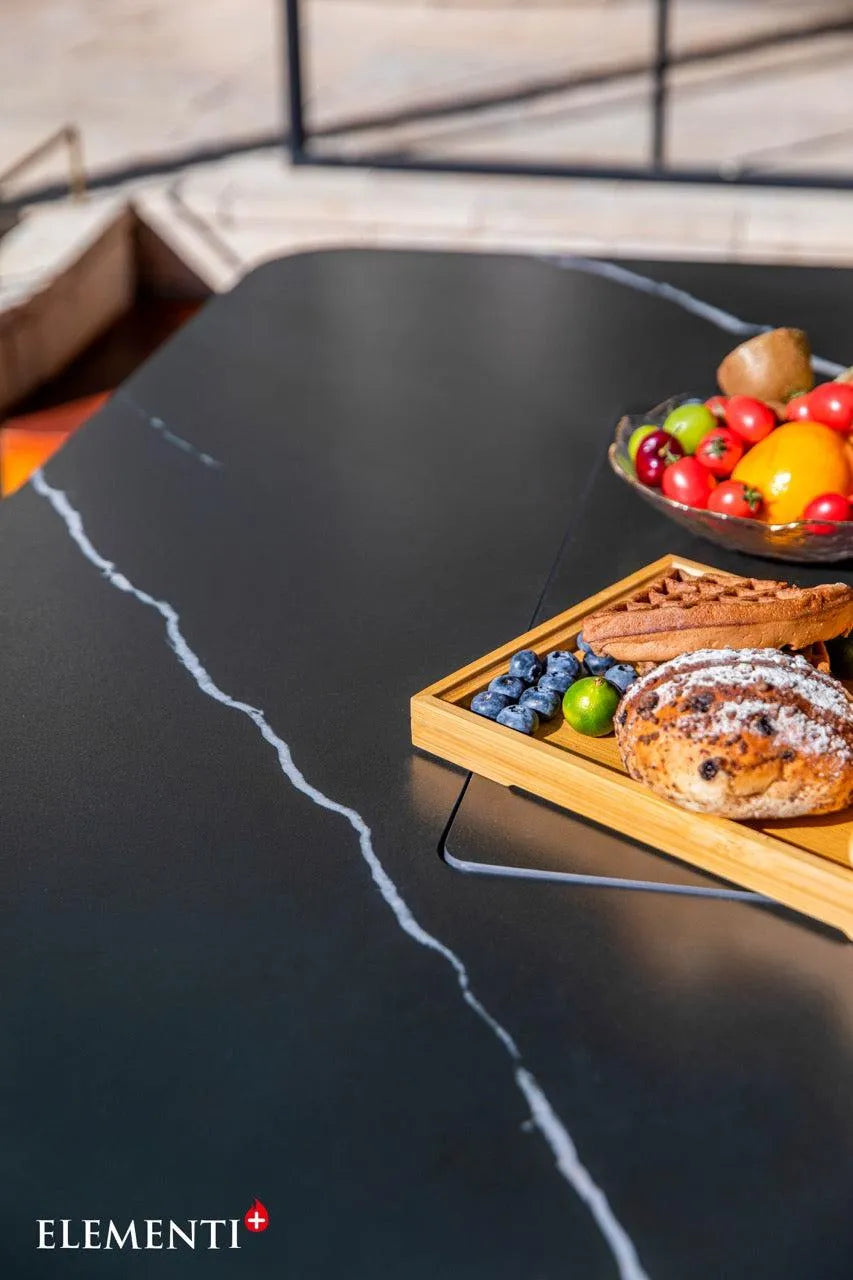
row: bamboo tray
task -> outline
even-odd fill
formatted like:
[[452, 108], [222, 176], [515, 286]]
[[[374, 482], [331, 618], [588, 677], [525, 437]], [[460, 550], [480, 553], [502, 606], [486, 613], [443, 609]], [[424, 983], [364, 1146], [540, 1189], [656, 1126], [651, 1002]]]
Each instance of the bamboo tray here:
[[741, 886], [767, 896], [853, 936], [853, 808], [837, 814], [764, 823], [746, 823], [688, 812], [657, 796], [627, 776], [619, 759], [614, 737], [588, 738], [577, 733], [561, 718], [543, 726], [530, 738], [469, 711], [470, 698], [506, 669], [512, 653], [527, 647], [541, 653], [556, 649], [574, 649], [586, 615], [624, 597], [672, 567], [699, 576], [712, 567], [669, 554], [416, 694], [410, 703], [413, 745], [501, 784], [522, 789]]

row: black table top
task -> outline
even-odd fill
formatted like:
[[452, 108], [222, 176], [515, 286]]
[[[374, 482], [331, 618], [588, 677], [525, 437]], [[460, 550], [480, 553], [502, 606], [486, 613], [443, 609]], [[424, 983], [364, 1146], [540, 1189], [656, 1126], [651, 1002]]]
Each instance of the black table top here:
[[[594, 1278], [849, 1277], [853, 1230], [847, 1202], [853, 1142], [851, 950], [832, 933], [755, 904], [458, 874], [438, 849], [465, 776], [409, 748], [410, 693], [660, 552], [651, 514], [596, 468], [615, 417], [685, 387], [702, 387], [736, 335], [683, 301], [581, 269], [512, 257], [344, 252], [297, 257], [266, 265], [208, 308], [135, 376], [29, 487], [0, 506], [0, 635], [4, 655], [2, 857], [4, 1013], [2, 1275], [37, 1277], [232, 1275], [313, 1277]], [[447, 837], [475, 859], [531, 866], [656, 865], [682, 884], [701, 878], [553, 810], [475, 781]], [[630, 263], [748, 321], [802, 324], [826, 359], [849, 363], [853, 295], [848, 272]], [[115, 1221], [239, 1219], [257, 1196], [270, 1212], [269, 1230], [255, 1237], [238, 1225], [239, 1251], [178, 1248], [128, 1262], [126, 1251], [39, 1251], [36, 1219], [70, 1219], [68, 1243], [80, 1242], [83, 1218]], [[671, 549], [697, 552], [673, 527]]]

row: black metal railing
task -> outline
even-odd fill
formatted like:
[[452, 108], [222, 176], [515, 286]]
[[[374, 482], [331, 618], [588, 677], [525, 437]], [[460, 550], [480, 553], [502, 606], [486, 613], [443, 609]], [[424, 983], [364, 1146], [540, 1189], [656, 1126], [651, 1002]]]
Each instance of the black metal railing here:
[[[834, 189], [853, 189], [853, 172], [762, 171], [728, 163], [725, 167], [673, 165], [666, 158], [671, 110], [670, 71], [675, 68], [830, 35], [853, 32], [853, 16], [828, 19], [739, 39], [722, 41], [673, 56], [670, 42], [673, 0], [655, 0], [655, 41], [653, 61], [636, 61], [557, 82], [553, 78], [511, 93], [462, 97], [442, 105], [431, 104], [345, 121], [313, 131], [306, 122], [302, 47], [301, 0], [284, 0], [287, 81], [286, 85], [287, 145], [293, 164], [435, 172], [627, 180], [707, 184]], [[438, 158], [407, 152], [334, 150], [329, 144], [334, 137], [349, 138], [367, 130], [451, 116], [522, 101], [582, 85], [597, 84], [633, 77], [651, 72], [649, 157], [646, 163], [618, 164], [528, 162], [514, 159]]]

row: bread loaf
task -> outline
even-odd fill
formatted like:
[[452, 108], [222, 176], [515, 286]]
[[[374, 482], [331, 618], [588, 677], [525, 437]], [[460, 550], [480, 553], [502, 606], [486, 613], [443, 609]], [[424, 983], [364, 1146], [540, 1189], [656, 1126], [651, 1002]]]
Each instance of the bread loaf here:
[[833, 812], [853, 804], [853, 703], [840, 682], [817, 670], [802, 657], [765, 649], [708, 649], [689, 653], [661, 664], [630, 687], [617, 712], [615, 726], [620, 755], [630, 776], [686, 809], [741, 819], [772, 819]]

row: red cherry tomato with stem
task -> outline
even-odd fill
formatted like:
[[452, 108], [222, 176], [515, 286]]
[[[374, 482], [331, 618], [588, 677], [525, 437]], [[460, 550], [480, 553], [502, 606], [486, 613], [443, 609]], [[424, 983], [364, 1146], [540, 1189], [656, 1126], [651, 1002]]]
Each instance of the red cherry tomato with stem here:
[[635, 466], [637, 477], [647, 487], [660, 487], [666, 467], [683, 457], [684, 450], [677, 439], [661, 429], [646, 436], [640, 443], [636, 453]]
[[669, 465], [663, 474], [662, 488], [665, 495], [671, 499], [694, 508], [704, 508], [707, 504], [709, 496], [716, 483], [715, 479], [705, 467], [693, 456], [683, 458]]
[[811, 420], [817, 421], [839, 432], [848, 433], [853, 425], [853, 385], [842, 383], [828, 382], [815, 387], [807, 396]]
[[[851, 504], [847, 497], [839, 493], [826, 493], [815, 498], [805, 507], [803, 518], [807, 520], [817, 520], [845, 521], [849, 520], [851, 512]], [[806, 526], [807, 533], [823, 536], [830, 534], [834, 531], [834, 525], [811, 523]]]
[[756, 444], [770, 434], [777, 424], [776, 416], [772, 408], [762, 401], [749, 397], [736, 395], [729, 398], [727, 409], [726, 420], [728, 427], [749, 444]]
[[695, 453], [696, 459], [714, 475], [721, 478], [730, 475], [744, 453], [744, 443], [733, 431], [723, 425], [707, 434], [699, 444]]
[[753, 518], [757, 516], [763, 504], [763, 498], [759, 491], [746, 485], [740, 481], [727, 480], [717, 486], [708, 498], [708, 509], [717, 513], [746, 518]]

